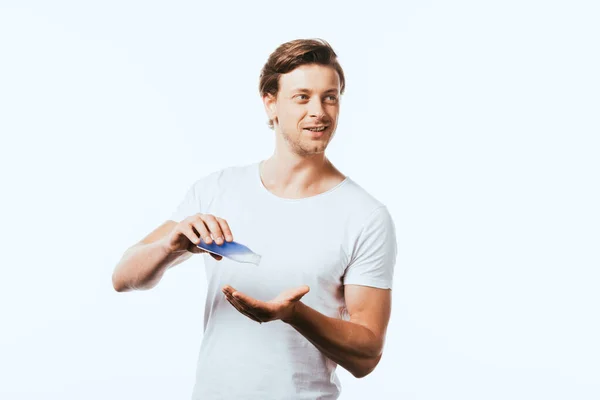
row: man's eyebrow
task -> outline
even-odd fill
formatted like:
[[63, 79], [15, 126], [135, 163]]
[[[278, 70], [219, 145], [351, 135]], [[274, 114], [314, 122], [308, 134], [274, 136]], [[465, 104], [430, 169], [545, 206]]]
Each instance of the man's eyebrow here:
[[[304, 88], [296, 88], [291, 91], [296, 92], [310, 93], [312, 92], [310, 89]], [[325, 93], [335, 92], [335, 93], [339, 92], [337, 88], [331, 88], [327, 90], [326, 89]]]

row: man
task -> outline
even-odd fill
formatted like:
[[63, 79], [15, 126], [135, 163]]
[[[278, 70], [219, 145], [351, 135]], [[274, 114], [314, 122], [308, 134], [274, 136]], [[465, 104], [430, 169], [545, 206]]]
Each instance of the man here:
[[339, 364], [358, 378], [368, 375], [381, 359], [391, 308], [391, 288], [397, 249], [394, 224], [387, 208], [347, 176], [338, 171], [324, 153], [335, 132], [345, 83], [344, 75], [333, 49], [323, 40], [294, 40], [278, 47], [270, 56], [261, 73], [260, 90], [271, 128], [275, 131], [275, 151], [269, 159], [249, 165], [226, 168], [203, 177], [192, 185], [171, 218], [126, 252], [112, 275], [116, 291], [153, 288], [166, 270], [203, 251], [196, 246], [201, 239], [218, 244], [235, 239], [262, 256], [259, 266], [239, 263], [209, 253], [204, 253], [208, 284], [204, 318], [204, 335], [198, 360], [193, 399], [337, 399], [341, 389], [335, 370]]

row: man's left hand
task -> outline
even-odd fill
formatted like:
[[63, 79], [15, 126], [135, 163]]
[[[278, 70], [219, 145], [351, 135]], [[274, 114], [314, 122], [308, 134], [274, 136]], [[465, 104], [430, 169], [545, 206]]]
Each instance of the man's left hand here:
[[310, 288], [307, 285], [296, 288], [288, 289], [282, 292], [275, 298], [266, 302], [260, 301], [236, 290], [227, 284], [222, 290], [227, 299], [240, 313], [257, 322], [261, 323], [276, 320], [289, 321], [294, 313], [295, 307], [298, 302], [305, 294], [309, 292]]

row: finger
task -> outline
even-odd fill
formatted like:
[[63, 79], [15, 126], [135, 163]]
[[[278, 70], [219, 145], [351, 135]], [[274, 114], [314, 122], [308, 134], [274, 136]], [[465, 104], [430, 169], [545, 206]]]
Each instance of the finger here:
[[232, 299], [234, 301], [242, 307], [246, 311], [250, 313], [263, 321], [269, 320], [272, 316], [272, 312], [265, 303], [255, 300], [254, 299], [254, 303], [250, 303], [238, 297], [234, 296], [230, 296]]
[[229, 292], [224, 292], [224, 294], [229, 301], [236, 305], [242, 310], [258, 318], [258, 317], [255, 311], [249, 308], [244, 304], [240, 301], [232, 296]]
[[218, 217], [216, 217], [217, 222], [219, 223], [222, 231], [225, 236], [225, 239], [230, 242], [233, 241], [233, 236], [231, 232], [230, 228], [226, 220]]
[[257, 312], [265, 313], [264, 303], [257, 300], [240, 292], [236, 291], [232, 286], [226, 285], [222, 291], [225, 295], [231, 298], [241, 305], [246, 309], [254, 314]]
[[187, 237], [189, 241], [195, 245], [199, 243], [201, 241], [200, 240], [199, 236], [195, 233], [190, 225], [186, 225], [184, 224], [180, 227], [180, 231]]
[[[256, 321], [260, 323], [266, 322], [264, 321], [266, 320], [260, 317], [262, 316], [260, 316], [254, 312], [251, 311], [237, 303], [238, 307], [238, 310], [244, 314], [250, 317]], [[230, 300], [235, 303], [234, 299]]]
[[203, 220], [200, 219], [193, 222], [193, 227], [199, 234], [199, 235], [205, 243], [210, 244], [212, 243], [212, 239], [210, 235], [210, 232], [208, 228], [205, 224]]
[[209, 253], [215, 260], [219, 261], [223, 258], [222, 256], [211, 253]]
[[241, 292], [237, 291], [233, 291], [231, 295], [233, 297], [241, 302], [247, 306], [251, 308], [260, 308], [261, 306], [261, 302]]
[[223, 233], [220, 226], [218, 222], [214, 216], [209, 214], [207, 214], [202, 217], [205, 223], [209, 229], [212, 236], [215, 241], [218, 245], [223, 245]]
[[227, 296], [226, 297], [227, 301], [237, 310], [244, 315], [253, 320], [257, 322], [262, 323], [260, 319], [253, 315], [249, 312], [245, 311], [240, 305], [235, 303], [235, 301], [231, 298]]
[[[229, 292], [225, 294], [228, 296], [245, 310], [253, 315], [263, 322], [269, 321], [273, 319], [273, 314], [272, 310], [267, 303], [257, 300], [238, 291], [230, 287]], [[243, 297], [239, 297], [240, 293]]]
[[293, 295], [291, 298], [292, 301], [297, 301], [299, 300], [310, 291], [310, 287], [305, 285], [299, 288], [298, 288], [297, 292], [293, 294]]
[[226, 285], [222, 288], [222, 292], [230, 295], [231, 297], [235, 291], [236, 293], [236, 289], [230, 286], [230, 285]]
[[192, 223], [192, 225], [202, 238], [207, 244], [211, 244], [212, 242], [212, 238], [211, 238], [209, 230], [199, 215]]
[[240, 312], [251, 317], [253, 319], [254, 319], [258, 321], [258, 319], [254, 314], [247, 310], [241, 305], [232, 298], [229, 296], [225, 296], [227, 300], [231, 304]]

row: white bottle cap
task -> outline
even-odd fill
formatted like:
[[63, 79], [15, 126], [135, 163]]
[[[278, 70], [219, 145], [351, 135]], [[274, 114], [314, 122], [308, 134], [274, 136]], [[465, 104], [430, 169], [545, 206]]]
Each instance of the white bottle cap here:
[[250, 258], [250, 262], [256, 265], [259, 265], [261, 260], [261, 256], [257, 254], [252, 254]]

